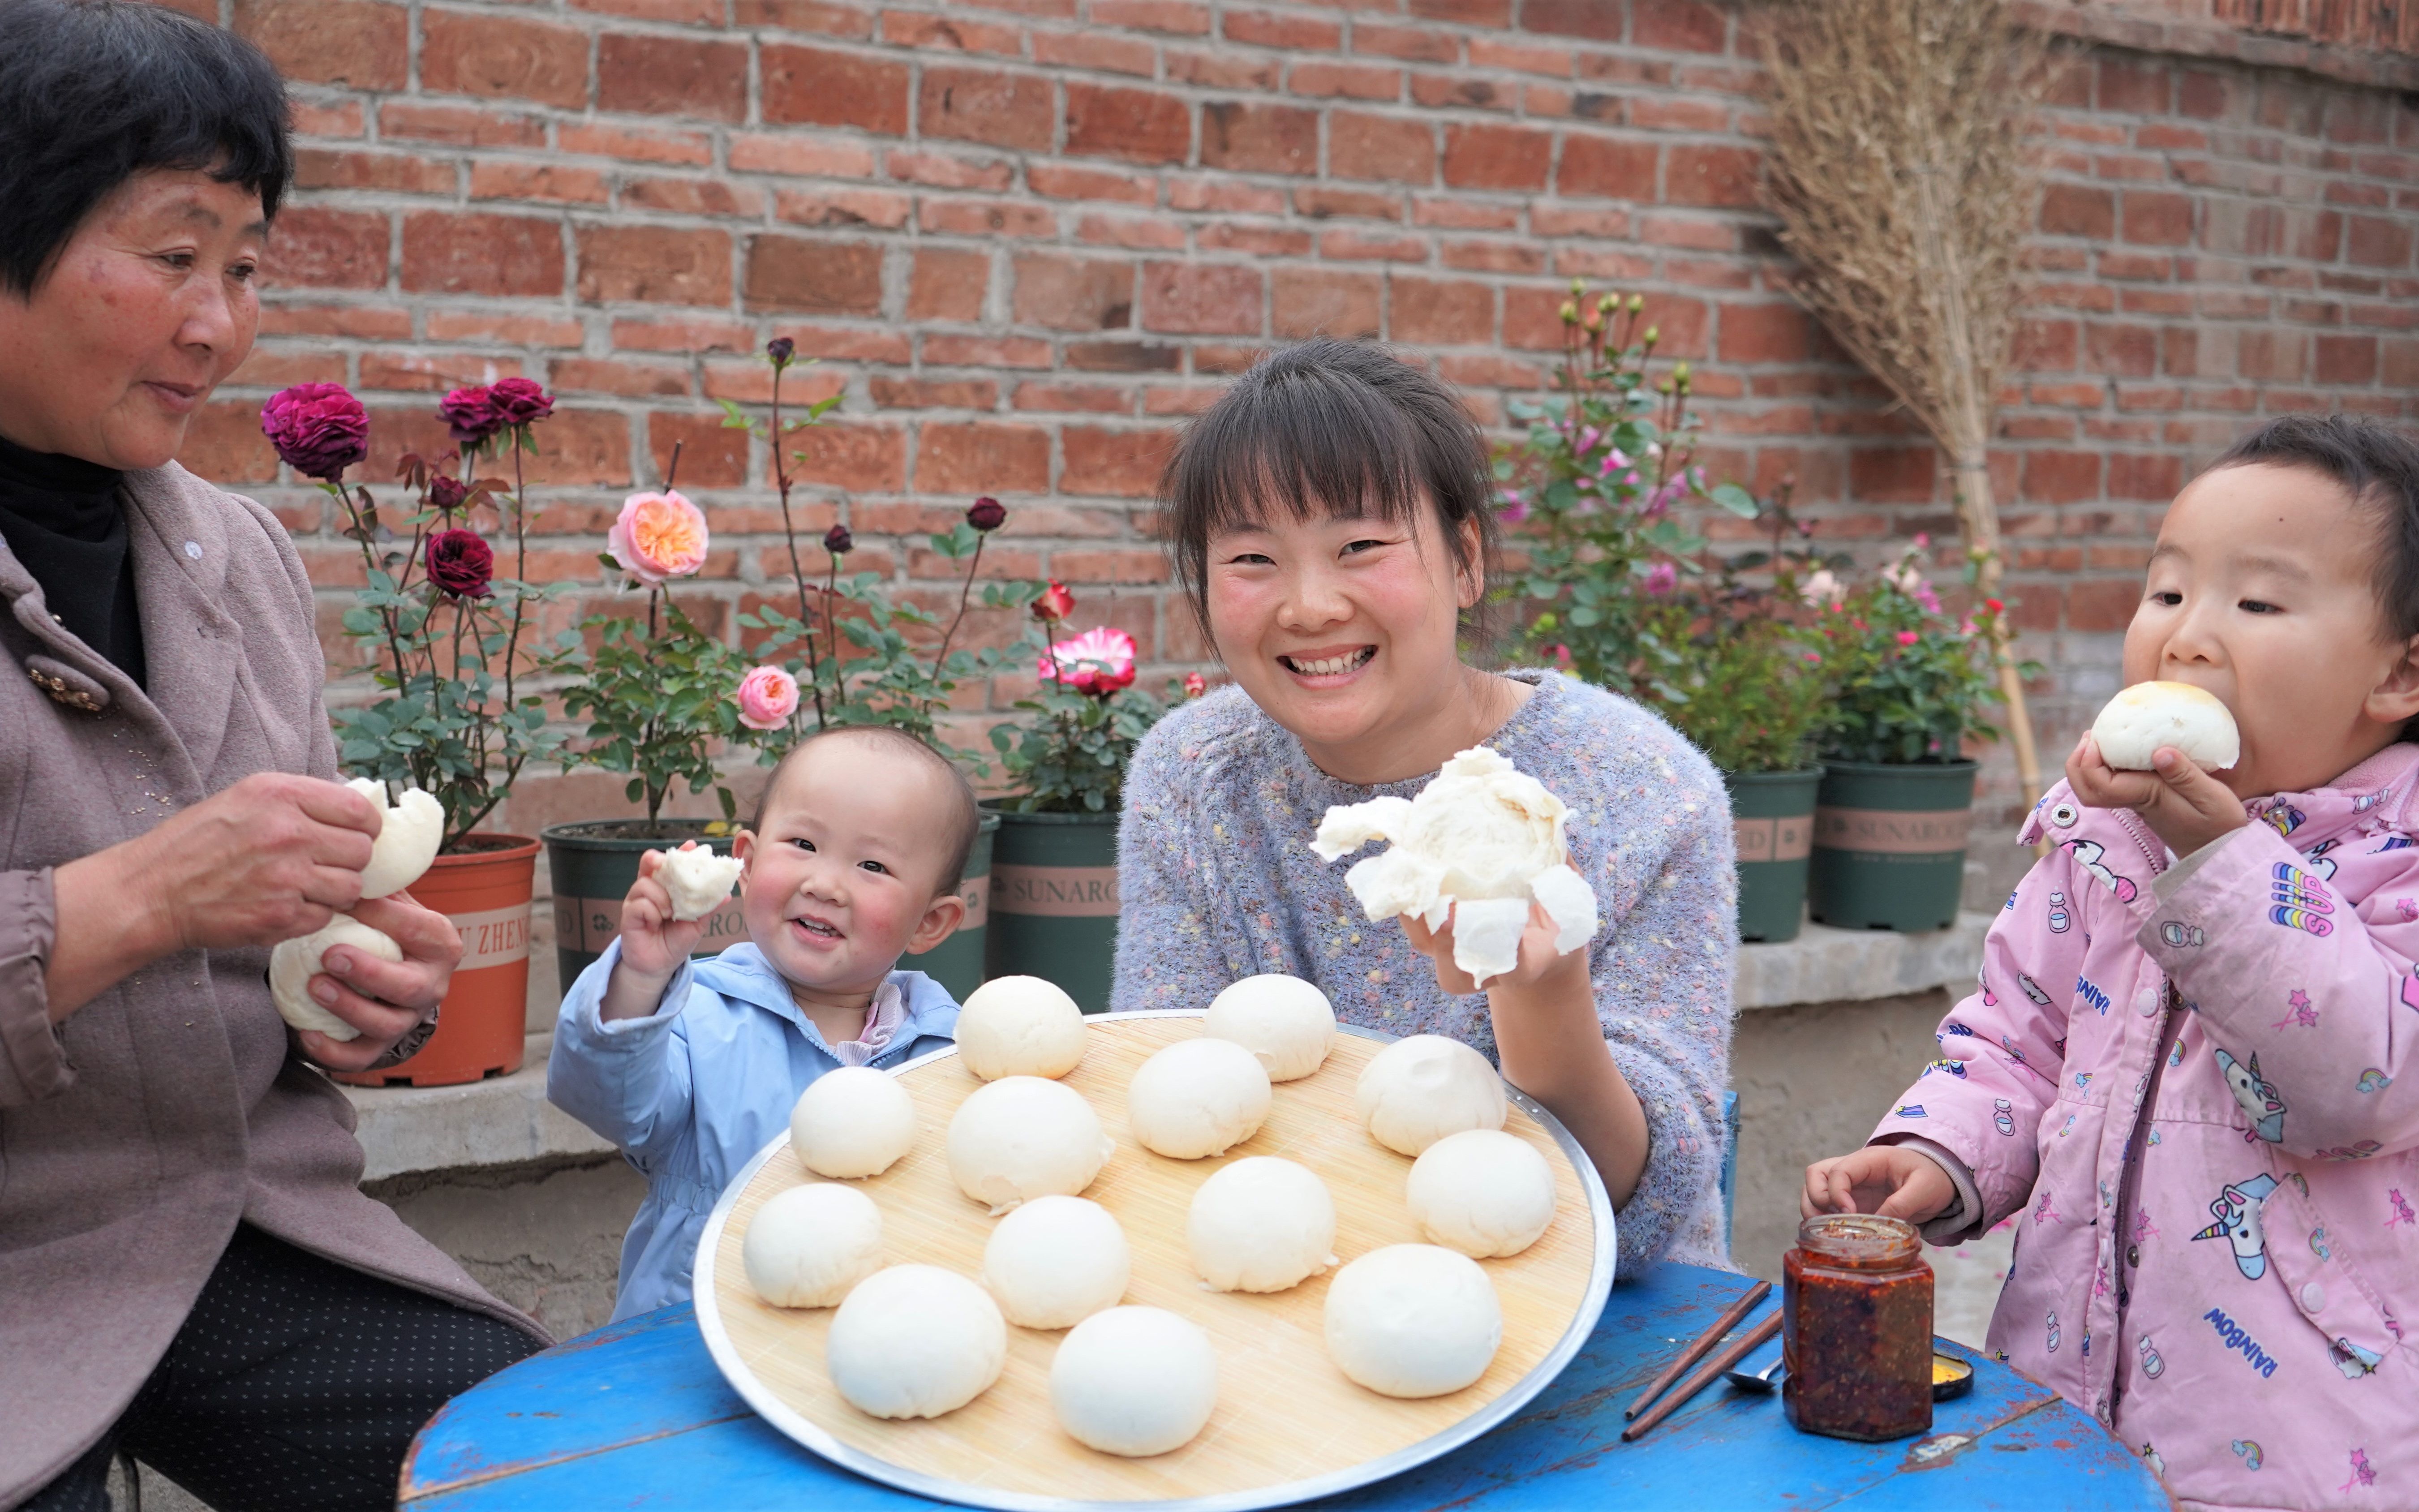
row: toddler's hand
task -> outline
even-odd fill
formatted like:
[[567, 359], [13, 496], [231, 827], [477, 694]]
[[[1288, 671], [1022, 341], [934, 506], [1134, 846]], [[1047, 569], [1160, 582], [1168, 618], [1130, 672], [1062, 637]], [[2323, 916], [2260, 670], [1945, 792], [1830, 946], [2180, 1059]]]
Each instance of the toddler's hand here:
[[[665, 863], [664, 854], [653, 851], [641, 854], [638, 876], [623, 903], [620, 932], [621, 956], [601, 1004], [601, 1017], [608, 1020], [646, 1016], [657, 1011], [665, 985], [689, 956], [705, 930], [705, 919], [684, 921], [673, 918], [669, 890], [656, 876]], [[688, 841], [681, 849], [693, 849], [696, 842]]]
[[1955, 1184], [1938, 1163], [1919, 1151], [1901, 1146], [1874, 1144], [1845, 1155], [1814, 1163], [1808, 1167], [1801, 1200], [1801, 1217], [1835, 1212], [1873, 1212], [1920, 1225], [1943, 1213], [1958, 1199]]
[[2089, 807], [2133, 809], [2180, 859], [2248, 824], [2242, 803], [2223, 782], [2172, 747], [2161, 747], [2153, 753], [2154, 772], [2117, 770], [2106, 764], [2093, 736], [2087, 732], [2066, 763], [2066, 776], [2078, 799]]

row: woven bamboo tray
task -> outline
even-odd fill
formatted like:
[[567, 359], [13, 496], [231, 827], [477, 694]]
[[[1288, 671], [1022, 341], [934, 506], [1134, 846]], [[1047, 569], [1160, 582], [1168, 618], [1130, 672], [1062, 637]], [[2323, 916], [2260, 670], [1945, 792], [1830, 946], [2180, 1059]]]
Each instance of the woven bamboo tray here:
[[[1359, 1121], [1353, 1093], [1361, 1070], [1391, 1037], [1347, 1027], [1318, 1073], [1276, 1087], [1272, 1112], [1256, 1136], [1218, 1159], [1176, 1162], [1143, 1150], [1126, 1128], [1125, 1091], [1134, 1070], [1160, 1047], [1199, 1034], [1197, 1011], [1094, 1015], [1085, 1060], [1065, 1081], [1090, 1102], [1117, 1149], [1086, 1195], [1118, 1217], [1133, 1257], [1126, 1303], [1165, 1307], [1209, 1332], [1220, 1362], [1218, 1408], [1201, 1436], [1167, 1455], [1134, 1460], [1091, 1451], [1059, 1429], [1048, 1398], [1048, 1367], [1063, 1333], [1009, 1328], [1009, 1358], [1000, 1379], [973, 1403], [935, 1420], [884, 1421], [857, 1412], [825, 1378], [824, 1342], [832, 1309], [787, 1310], [763, 1304], [746, 1281], [739, 1253], [747, 1226], [763, 1200], [791, 1185], [811, 1180], [782, 1136], [765, 1149], [724, 1193], [702, 1235], [695, 1269], [695, 1306], [709, 1351], [733, 1388], [776, 1427], [822, 1457], [867, 1477], [927, 1497], [1018, 1512], [1149, 1506], [1156, 1512], [1241, 1512], [1329, 1495], [1396, 1473], [1447, 1452], [1511, 1415], [1553, 1379], [1592, 1332], [1611, 1284], [1614, 1246], [1610, 1206], [1593, 1166], [1553, 1117], [1515, 1091], [1507, 1129], [1546, 1152], [1557, 1180], [1558, 1213], [1547, 1234], [1519, 1257], [1484, 1261], [1502, 1304], [1504, 1341], [1486, 1376], [1462, 1392], [1423, 1400], [1390, 1399], [1353, 1385], [1327, 1357], [1321, 1321], [1329, 1272], [1272, 1296], [1206, 1291], [1191, 1268], [1183, 1231], [1192, 1193], [1228, 1159], [1280, 1154], [1318, 1171], [1336, 1201], [1338, 1255], [1345, 1262], [1388, 1243], [1423, 1242], [1404, 1205], [1410, 1160], [1376, 1144]], [[886, 1173], [859, 1183], [884, 1212], [886, 1263], [930, 1262], [979, 1280], [983, 1249], [996, 1221], [949, 1180], [943, 1146], [949, 1117], [978, 1083], [948, 1050], [895, 1072], [915, 1097], [923, 1126], [915, 1150]]]

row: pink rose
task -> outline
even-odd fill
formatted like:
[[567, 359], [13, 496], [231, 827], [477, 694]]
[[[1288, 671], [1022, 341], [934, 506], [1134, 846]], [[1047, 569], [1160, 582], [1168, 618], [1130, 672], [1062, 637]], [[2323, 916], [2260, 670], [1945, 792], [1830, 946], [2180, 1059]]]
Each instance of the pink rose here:
[[1643, 579], [1643, 590], [1649, 596], [1662, 596], [1671, 594], [1676, 586], [1678, 575], [1676, 565], [1669, 561], [1657, 563], [1649, 569]]
[[1048, 582], [1046, 589], [1036, 597], [1031, 606], [1031, 611], [1035, 617], [1045, 622], [1054, 622], [1065, 619], [1071, 613], [1074, 602], [1071, 593], [1059, 581], [1053, 579]]
[[289, 387], [269, 399], [262, 411], [262, 429], [282, 459], [299, 474], [332, 483], [339, 481], [346, 469], [366, 458], [368, 420], [363, 405], [340, 384], [304, 383]]
[[1205, 676], [1197, 671], [1189, 671], [1183, 676], [1182, 685], [1185, 697], [1190, 699], [1203, 697], [1209, 688]]
[[1132, 685], [1135, 678], [1136, 642], [1127, 631], [1112, 627], [1096, 627], [1077, 637], [1054, 643], [1040, 663], [1039, 674], [1043, 681], [1061, 681], [1073, 690], [1104, 698]]
[[800, 688], [793, 675], [779, 667], [757, 666], [743, 677], [737, 692], [740, 723], [753, 730], [769, 731], [784, 727], [799, 706]]
[[695, 504], [676, 491], [637, 493], [628, 497], [609, 533], [609, 551], [616, 563], [647, 587], [658, 586], [669, 579], [688, 576], [698, 571], [705, 561], [709, 533], [703, 515]]
[[1897, 643], [1903, 647], [1910, 647], [1916, 645], [1920, 638], [1918, 632], [1910, 630], [1899, 632], [1896, 637]]

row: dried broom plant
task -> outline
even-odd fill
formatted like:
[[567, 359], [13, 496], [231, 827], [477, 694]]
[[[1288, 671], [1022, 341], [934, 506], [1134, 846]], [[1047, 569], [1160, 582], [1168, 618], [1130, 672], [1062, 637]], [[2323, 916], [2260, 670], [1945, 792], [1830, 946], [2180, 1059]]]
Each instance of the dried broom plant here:
[[[1995, 594], [2002, 569], [2000, 535], [1987, 464], [1998, 380], [2006, 363], [2025, 283], [2023, 247], [2034, 224], [2042, 189], [2038, 155], [2027, 137], [2033, 113], [2054, 80], [2054, 63], [2039, 34], [2018, 26], [2005, 0], [1781, 0], [1764, 18], [1773, 118], [1766, 196], [1781, 221], [1780, 239], [1803, 266], [1794, 290], [1844, 348], [1892, 390], [1947, 455], [1980, 594]], [[2039, 759], [2018, 671], [2004, 637], [1996, 651], [2017, 765], [2028, 802], [2042, 792]]]

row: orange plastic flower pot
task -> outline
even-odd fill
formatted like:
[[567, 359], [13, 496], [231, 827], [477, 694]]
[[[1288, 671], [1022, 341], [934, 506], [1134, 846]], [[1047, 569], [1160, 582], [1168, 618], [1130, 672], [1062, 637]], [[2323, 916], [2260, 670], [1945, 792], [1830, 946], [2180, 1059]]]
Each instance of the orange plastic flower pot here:
[[469, 840], [492, 848], [438, 856], [428, 872], [408, 890], [415, 901], [450, 918], [463, 937], [464, 953], [441, 1007], [438, 1029], [419, 1053], [394, 1066], [377, 1071], [336, 1074], [336, 1080], [358, 1086], [409, 1085], [423, 1087], [467, 1083], [516, 1071], [523, 1064], [534, 863], [540, 846], [534, 838], [474, 833]]

